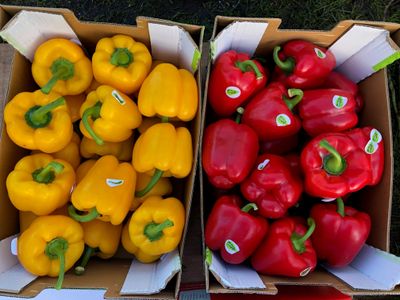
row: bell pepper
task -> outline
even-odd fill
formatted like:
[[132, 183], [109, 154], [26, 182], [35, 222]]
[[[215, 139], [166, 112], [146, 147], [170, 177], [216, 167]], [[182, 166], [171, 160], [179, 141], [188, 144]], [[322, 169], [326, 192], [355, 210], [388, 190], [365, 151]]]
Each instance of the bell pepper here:
[[298, 175], [299, 179], [303, 177], [303, 172], [301, 168], [300, 158], [299, 154], [295, 153], [291, 153], [283, 156], [286, 161], [294, 172]]
[[144, 81], [140, 89], [138, 99], [138, 106], [142, 115], [149, 117], [157, 116], [169, 118], [176, 118], [183, 121], [190, 121], [195, 117], [198, 107], [198, 90], [196, 81], [193, 75], [188, 71], [184, 69], [177, 69], [174, 65], [167, 63], [161, 63], [155, 67]]
[[235, 195], [227, 195], [219, 198], [214, 205], [206, 223], [205, 232], [205, 242], [208, 248], [215, 251], [219, 250], [223, 260], [232, 264], [239, 264], [243, 262], [252, 255], [262, 241], [268, 229], [268, 223], [264, 218], [248, 214], [253, 208], [256, 212], [258, 208], [255, 203], [249, 203], [242, 207], [242, 202], [239, 196]]
[[378, 184], [381, 180], [384, 168], [384, 144], [382, 135], [377, 129], [367, 126], [368, 127], [358, 128], [354, 129], [346, 133], [355, 143], [355, 144], [365, 152], [370, 161], [371, 167], [371, 180], [369, 185], [374, 185]]
[[151, 68], [152, 58], [148, 48], [142, 43], [135, 41], [132, 37], [125, 35], [116, 35], [110, 38], [106, 37], [99, 40], [92, 58], [94, 76], [97, 81], [103, 84], [111, 85], [126, 94], [130, 94], [138, 90], [145, 79]]
[[364, 102], [360, 94], [358, 89], [358, 85], [344, 75], [338, 72], [332, 71], [328, 76], [325, 81], [320, 88], [337, 89], [345, 90], [346, 91], [352, 94], [356, 103], [356, 112], [359, 113], [362, 109], [364, 105]]
[[171, 123], [160, 123], [154, 125], [148, 129], [139, 137], [134, 146], [132, 157], [132, 164], [136, 171], [140, 173], [144, 173], [148, 172], [152, 174], [152, 179], [145, 188], [141, 189], [136, 192], [136, 197], [142, 197], [148, 193], [156, 184], [162, 176], [172, 176], [178, 178], [183, 178], [189, 175], [192, 169], [193, 157], [192, 139], [189, 130], [184, 127], [175, 128]]
[[132, 216], [129, 222], [129, 233], [130, 239], [134, 245], [138, 247], [141, 251], [149, 255], [159, 255], [173, 251], [178, 245], [181, 239], [185, 222], [185, 210], [182, 203], [176, 198], [171, 197], [164, 199], [158, 196], [152, 196], [147, 199], [137, 210], [133, 212]]
[[[142, 118], [142, 122], [140, 125], [137, 129], [140, 134], [144, 133], [147, 129], [156, 124], [161, 123], [162, 123], [163, 120], [157, 117], [153, 117], [149, 118], [148, 117], [144, 117]], [[168, 121], [176, 127], [186, 127], [187, 123], [186, 123], [182, 121], [176, 121], [170, 120]]]
[[312, 139], [303, 149], [301, 155], [301, 165], [304, 172], [305, 181], [304, 182], [305, 191], [310, 195], [323, 198], [337, 198], [359, 190], [369, 184], [371, 180], [371, 165], [368, 155], [349, 137], [343, 133], [331, 133], [327, 134], [322, 134]]
[[77, 95], [82, 93], [90, 86], [93, 76], [91, 60], [86, 57], [84, 52], [80, 46], [70, 40], [59, 38], [54, 38], [43, 43], [36, 49], [32, 65], [32, 75], [36, 83], [41, 87], [41, 91], [47, 95], [51, 90], [62, 95]]
[[96, 91], [92, 92], [87, 96], [86, 100], [82, 105], [80, 111], [81, 116], [80, 129], [83, 135], [94, 140], [98, 145], [102, 145], [104, 141], [111, 142], [121, 142], [128, 139], [132, 135], [132, 131], [140, 125], [142, 118], [136, 104], [126, 95], [116, 90], [112, 86], [102, 85]]
[[343, 267], [351, 263], [367, 240], [370, 231], [371, 223], [369, 215], [363, 212], [358, 211], [351, 207], [345, 206], [341, 198], [336, 198], [337, 204], [325, 203], [320, 203], [313, 206], [309, 215], [315, 220], [316, 226], [315, 231], [311, 238], [313, 246], [317, 254], [319, 260], [326, 261], [330, 266], [337, 267]]
[[259, 273], [270, 275], [278, 275], [292, 277], [304, 277], [315, 269], [317, 261], [317, 256], [311, 242], [310, 238], [315, 228], [315, 221], [311, 218], [307, 219], [308, 229], [304, 224], [303, 220], [292, 217], [285, 217], [274, 222], [271, 226], [264, 240], [258, 248], [251, 258], [251, 265]]
[[105, 142], [101, 145], [98, 145], [94, 140], [89, 138], [83, 137], [80, 146], [80, 152], [83, 158], [96, 158], [100, 156], [108, 155], [112, 155], [116, 157], [121, 161], [130, 161], [132, 157], [132, 153], [134, 142], [132, 137], [124, 141], [120, 142]]
[[279, 139], [275, 140], [268, 140], [260, 141], [260, 153], [267, 153], [281, 155], [289, 153], [295, 150], [297, 147], [299, 143], [299, 138], [298, 134], [294, 134], [294, 135]]
[[144, 252], [139, 248], [133, 244], [130, 238], [129, 233], [129, 223], [123, 226], [121, 238], [121, 243], [124, 249], [128, 252], [134, 255], [137, 260], [143, 263], [151, 263], [157, 260], [162, 256], [160, 255], [151, 255], [147, 254]]
[[[102, 221], [110, 222], [114, 225], [120, 225], [128, 213], [134, 195], [136, 179], [136, 173], [130, 163], [120, 163], [113, 155], [106, 155], [99, 159], [78, 184], [72, 193], [71, 198], [72, 205], [69, 208], [69, 213], [72, 218], [80, 222], [88, 222], [100, 216]], [[77, 214], [76, 209], [87, 212], [87, 214]]]
[[210, 77], [208, 91], [208, 99], [211, 106], [218, 116], [227, 117], [235, 113], [238, 107], [244, 105], [247, 100], [265, 86], [268, 78], [267, 72], [258, 61], [250, 59], [249, 55], [245, 53], [239, 53], [233, 50], [229, 50], [219, 56], [213, 66]]
[[240, 187], [243, 195], [250, 202], [256, 203], [259, 209], [259, 214], [268, 218], [279, 218], [284, 216], [289, 208], [295, 205], [299, 200], [303, 190], [302, 181], [292, 169], [287, 161], [282, 157], [271, 154], [263, 154], [257, 158], [255, 167], [250, 175], [242, 182]]
[[80, 112], [80, 108], [86, 99], [86, 98], [85, 94], [81, 94], [77, 95], [69, 95], [64, 97], [71, 117], [71, 120], [73, 123], [81, 119]]
[[85, 94], [87, 95], [91, 92], [97, 90], [97, 88], [101, 86], [102, 84], [97, 81], [96, 80], [94, 77], [89, 87], [85, 90]]
[[298, 89], [286, 89], [283, 84], [276, 82], [261, 90], [255, 97], [254, 96], [245, 108], [243, 116], [243, 123], [251, 127], [257, 134], [261, 141], [268, 140], [275, 140], [280, 139], [294, 135], [300, 131], [301, 127], [301, 123], [299, 117], [292, 113], [292, 109], [302, 100], [303, 92]]
[[[41, 217], [37, 215], [30, 211], [18, 211], [19, 215], [19, 223], [20, 233], [24, 232], [33, 222], [36, 218]], [[69, 216], [68, 211], [68, 207], [69, 206], [65, 205], [53, 211], [50, 215], [60, 215]]]
[[331, 51], [307, 41], [301, 40], [293, 40], [286, 43], [283, 47], [279, 46], [276, 46], [273, 51], [273, 58], [276, 65], [275, 71], [278, 75], [278, 80], [283, 82], [287, 87], [306, 89], [318, 87], [324, 82], [336, 65], [336, 60]]
[[[131, 210], [136, 210], [148, 197], [153, 196], [163, 196], [167, 195], [171, 193], [173, 189], [170, 180], [166, 177], [161, 177], [158, 181], [154, 186], [145, 196], [141, 197], [135, 197], [132, 202]], [[151, 182], [152, 176], [145, 173], [137, 173], [136, 188], [139, 191], [143, 189]]]
[[299, 114], [302, 120], [302, 126], [309, 136], [316, 136], [322, 133], [343, 132], [356, 126], [358, 122], [358, 117], [356, 111], [356, 103], [352, 94], [344, 90], [334, 89], [318, 89], [312, 90], [304, 91], [303, 99], [299, 105]]
[[257, 158], [259, 147], [257, 135], [250, 127], [244, 124], [240, 124], [241, 115], [244, 109], [238, 109], [238, 114], [235, 121], [228, 119], [222, 119], [209, 125], [205, 130], [203, 139], [202, 160], [202, 165], [204, 170], [208, 177], [209, 182], [215, 187], [222, 189], [229, 189], [243, 181], [250, 172], [253, 165]]
[[33, 150], [37, 149], [47, 153], [57, 152], [66, 146], [72, 138], [73, 128], [70, 116], [64, 99], [59, 94], [53, 93], [46, 95], [39, 90], [32, 92], [25, 92], [17, 94], [11, 101], [6, 104], [4, 111], [4, 118], [8, 135], [13, 142], [19, 146], [28, 149]]
[[13, 171], [11, 171], [6, 180], [6, 186], [11, 203], [19, 210], [24, 211], [30, 211], [37, 215], [45, 215], [49, 214], [56, 209], [63, 206], [68, 202], [71, 190], [75, 182], [75, 173], [72, 167], [68, 162], [54, 158], [47, 154], [33, 154], [35, 155], [26, 156], [17, 162]]
[[80, 164], [79, 166], [76, 170], [76, 184], [77, 184], [86, 176], [89, 171], [95, 164], [97, 160], [93, 159], [89, 159]]
[[53, 216], [43, 216], [39, 217], [19, 236], [17, 245], [18, 249], [18, 258], [23, 267], [29, 272], [35, 275], [44, 276], [59, 277], [55, 286], [56, 289], [61, 289], [64, 277], [64, 273], [72, 267], [82, 254], [84, 249], [83, 230], [79, 223], [76, 222], [68, 217], [59, 215]]
[[81, 224], [83, 229], [84, 235], [85, 249], [81, 261], [78, 266], [75, 267], [75, 274], [82, 275], [85, 271], [85, 269], [89, 261], [92, 256], [96, 256], [104, 259], [108, 259], [112, 257], [116, 252], [118, 248], [121, 236], [122, 224], [118, 225], [114, 225], [108, 222], [104, 222], [97, 219], [95, 219], [89, 222], [85, 222]]

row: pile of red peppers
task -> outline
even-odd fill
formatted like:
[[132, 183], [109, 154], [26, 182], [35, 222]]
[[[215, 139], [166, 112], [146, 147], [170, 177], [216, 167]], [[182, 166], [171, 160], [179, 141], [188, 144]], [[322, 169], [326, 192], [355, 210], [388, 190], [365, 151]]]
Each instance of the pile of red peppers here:
[[[211, 188], [220, 196], [213, 200], [205, 229], [205, 242], [208, 248], [219, 252], [223, 260], [232, 264], [239, 264], [248, 261], [255, 270], [263, 274], [293, 277], [303, 277], [313, 271], [319, 261], [335, 267], [347, 266], [354, 259], [368, 238], [371, 222], [369, 215], [344, 203], [352, 199], [351, 194], [369, 186], [379, 184], [384, 168], [384, 144], [382, 134], [374, 127], [357, 127], [364, 104], [357, 85], [344, 75], [334, 71], [336, 63], [335, 58], [329, 50], [307, 41], [294, 40], [274, 48], [271, 60], [275, 63], [272, 73], [258, 61], [247, 54], [230, 50], [220, 55], [214, 63], [209, 82], [208, 100], [215, 117], [205, 130], [202, 145], [202, 165]], [[307, 215], [296, 215], [296, 208], [306, 198], [313, 204]]]

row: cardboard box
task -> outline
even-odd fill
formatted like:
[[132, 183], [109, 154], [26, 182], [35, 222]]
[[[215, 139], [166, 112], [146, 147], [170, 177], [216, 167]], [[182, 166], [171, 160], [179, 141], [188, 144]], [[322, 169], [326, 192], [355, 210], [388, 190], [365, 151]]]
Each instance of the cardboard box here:
[[[131, 36], [136, 40], [145, 43], [151, 50], [153, 58], [173, 63], [194, 73], [199, 87], [199, 99], [201, 99], [200, 73], [198, 69], [204, 29], [202, 26], [175, 23], [169, 21], [142, 17], [136, 18], [137, 26], [87, 22], [80, 22], [71, 11], [64, 9], [0, 6], [0, 24], [3, 28], [2, 37], [21, 52], [12, 49], [7, 45], [10, 54], [8, 59], [12, 62], [9, 74], [10, 79], [6, 96], [2, 101], [2, 106], [20, 92], [38, 89], [32, 78], [29, 59], [32, 57], [35, 47], [43, 41], [52, 37], [61, 36], [79, 40], [91, 57], [98, 39], [118, 34], [125, 34]], [[164, 256], [158, 262], [151, 264], [142, 264], [131, 258], [115, 258], [106, 261], [93, 259], [84, 276], [77, 277], [68, 271], [63, 284], [63, 288], [86, 289], [106, 289], [105, 298], [153, 298], [173, 299], [177, 297], [181, 279], [181, 260], [190, 210], [197, 163], [200, 127], [201, 123], [201, 103], [195, 119], [188, 124], [193, 137], [194, 160], [191, 174], [174, 187], [174, 196], [183, 200], [186, 211], [186, 224], [182, 241], [178, 249]], [[14, 145], [9, 138], [2, 121], [0, 147], [0, 196], [0, 294], [24, 297], [33, 297], [45, 288], [53, 287], [56, 279], [47, 277], [37, 278], [23, 270], [16, 257], [9, 251], [13, 244], [13, 239], [19, 231], [17, 210], [12, 206], [7, 196], [5, 181], [8, 174], [14, 167], [15, 163], [29, 152]], [[5, 25], [11, 18], [12, 22]]]
[[[210, 55], [203, 107], [203, 128], [213, 121], [210, 107], [207, 106], [207, 90], [212, 63], [221, 53], [231, 49], [272, 60], [272, 47], [293, 39], [305, 39], [321, 46], [330, 48], [337, 58], [337, 69], [359, 83], [360, 92], [365, 101], [365, 107], [360, 117], [359, 126], [374, 126], [384, 135], [385, 157], [385, 168], [382, 180], [376, 187], [366, 187], [355, 195], [357, 207], [370, 214], [372, 221], [371, 233], [367, 242], [369, 246], [365, 246], [350, 266], [340, 269], [330, 269], [320, 266], [312, 273], [301, 279], [291, 279], [283, 277], [263, 276], [244, 264], [238, 266], [225, 263], [218, 254], [204, 248], [206, 285], [209, 293], [240, 293], [277, 294], [280, 285], [332, 286], [346, 294], [355, 295], [400, 294], [400, 288], [395, 286], [400, 283], [399, 271], [400, 259], [388, 253], [389, 249], [393, 175], [392, 129], [386, 70], [384, 67], [398, 58], [400, 54], [398, 46], [393, 42], [392, 37], [398, 40], [400, 33], [400, 24], [362, 21], [341, 21], [331, 31], [279, 30], [281, 19], [246, 18], [224, 17], [218, 16], [215, 20], [213, 36], [210, 42]], [[204, 242], [204, 226], [209, 212], [215, 200], [206, 175], [200, 166], [200, 174], [203, 235]]]

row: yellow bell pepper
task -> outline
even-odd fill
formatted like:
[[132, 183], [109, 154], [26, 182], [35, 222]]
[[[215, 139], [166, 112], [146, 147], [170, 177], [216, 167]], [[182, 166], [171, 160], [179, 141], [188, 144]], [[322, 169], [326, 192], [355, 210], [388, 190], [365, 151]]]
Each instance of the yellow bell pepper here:
[[36, 49], [32, 66], [32, 74], [35, 81], [41, 88], [42, 92], [48, 94], [51, 90], [63, 95], [77, 95], [82, 93], [88, 88], [91, 83], [93, 76], [91, 61], [86, 57], [84, 52], [79, 45], [69, 40], [61, 38], [54, 38], [43, 43]]
[[97, 43], [95, 52], [92, 58], [94, 76], [98, 82], [112, 86], [125, 93], [130, 94], [138, 90], [150, 70], [152, 61], [151, 55], [148, 49], [143, 43], [137, 42], [129, 36], [123, 35], [116, 35], [110, 38], [103, 38]]
[[89, 87], [85, 90], [85, 94], [87, 95], [91, 92], [96, 90], [98, 87], [102, 85], [102, 84], [95, 80], [95, 79], [94, 77]]
[[[162, 122], [162, 120], [160, 118], [156, 117], [142, 117], [142, 121], [140, 125], [137, 129], [140, 134], [144, 133], [147, 129], [154, 125]], [[168, 121], [176, 127], [186, 127], [186, 125], [187, 123], [180, 121], [176, 121], [170, 120]]]
[[84, 249], [83, 231], [81, 225], [68, 217], [59, 215], [52, 216], [42, 216], [35, 219], [28, 229], [23, 232], [18, 239], [18, 258], [23, 267], [32, 274], [40, 276], [45, 276], [58, 277], [55, 289], [61, 289], [64, 277], [64, 273], [72, 267], [82, 254]]
[[81, 117], [80, 128], [83, 135], [89, 138], [94, 139], [97, 144], [102, 145], [104, 141], [113, 142], [121, 142], [128, 139], [132, 134], [133, 130], [139, 126], [142, 120], [141, 115], [135, 103], [129, 97], [110, 86], [102, 85], [96, 91], [92, 92], [87, 96], [86, 100], [82, 105], [80, 111]]
[[138, 106], [141, 114], [148, 117], [157, 116], [171, 118], [177, 118], [183, 121], [190, 121], [195, 117], [198, 107], [198, 93], [196, 81], [193, 75], [188, 71], [184, 69], [177, 69], [174, 65], [167, 63], [163, 63], [156, 66], [143, 83], [138, 96]]
[[[118, 225], [122, 223], [129, 211], [134, 194], [136, 181], [136, 173], [131, 164], [125, 162], [121, 164], [113, 155], [106, 155], [99, 159], [78, 184], [72, 193], [71, 197], [71, 201], [73, 205], [69, 207], [69, 212], [71, 217], [80, 222], [88, 222], [98, 217], [105, 221], [109, 221], [114, 225]], [[81, 215], [76, 212], [75, 208], [79, 210], [89, 212], [85, 215]]]
[[[134, 210], [138, 208], [148, 197], [153, 196], [164, 196], [170, 194], [172, 191], [172, 185], [169, 179], [165, 177], [160, 179], [155, 185], [145, 196], [141, 197], [135, 197], [133, 201], [132, 202], [131, 210]], [[143, 189], [148, 185], [152, 178], [153, 177], [145, 173], [137, 173], [136, 189], [138, 190], [142, 190]]]
[[43, 94], [40, 90], [33, 92], [25, 92], [17, 94], [11, 101], [6, 104], [4, 112], [4, 120], [6, 124], [7, 133], [12, 141], [19, 146], [28, 149], [33, 150], [37, 149], [47, 153], [57, 152], [66, 146], [72, 138], [73, 128], [70, 116], [64, 98], [54, 92], [47, 95]]
[[86, 175], [92, 167], [93, 167], [97, 160], [93, 159], [90, 159], [80, 164], [78, 168], [76, 170], [76, 184], [78, 184]]
[[84, 136], [80, 145], [80, 152], [83, 158], [95, 158], [99, 156], [109, 155], [113, 155], [117, 157], [121, 161], [130, 161], [132, 157], [132, 151], [134, 142], [132, 137], [124, 141], [120, 142], [105, 142], [101, 145], [99, 145], [92, 139], [86, 138]]
[[85, 272], [85, 268], [87, 264], [92, 256], [97, 256], [103, 259], [108, 259], [112, 257], [116, 252], [118, 248], [121, 236], [122, 224], [114, 226], [110, 223], [101, 221], [97, 219], [81, 224], [84, 232], [85, 251], [79, 266], [75, 267], [75, 274], [80, 275]]
[[85, 94], [80, 94], [78, 95], [72, 95], [64, 96], [64, 97], [66, 101], [69, 112], [73, 123], [81, 119], [80, 114], [80, 108], [86, 99], [86, 98]]
[[145, 253], [151, 255], [161, 255], [172, 251], [177, 247], [181, 239], [185, 222], [185, 210], [181, 202], [177, 199], [172, 197], [165, 199], [157, 196], [150, 197], [133, 213], [129, 223], [129, 235], [132, 243]]
[[147, 254], [141, 250], [141, 249], [134, 245], [130, 239], [129, 232], [129, 223], [128, 223], [126, 224], [125, 224], [122, 230], [121, 241], [121, 243], [124, 249], [129, 253], [133, 254], [137, 260], [143, 263], [151, 263], [159, 259], [161, 255], [151, 255]]
[[[19, 223], [20, 233], [24, 232], [33, 222], [36, 218], [41, 217], [37, 215], [36, 216], [33, 212], [27, 211], [19, 211]], [[68, 207], [69, 206], [65, 205], [53, 211], [50, 215], [60, 215], [69, 216], [68, 211]]]
[[189, 131], [184, 127], [175, 128], [171, 123], [160, 123], [154, 125], [145, 131], [138, 139], [134, 146], [132, 158], [132, 163], [136, 171], [140, 173], [153, 172], [153, 178], [146, 187], [136, 192], [136, 197], [142, 197], [148, 193], [162, 176], [166, 172], [177, 178], [184, 178], [189, 174], [192, 168], [193, 158], [193, 153], [191, 135]]
[[23, 157], [16, 165], [14, 169], [8, 176], [6, 182], [7, 191], [11, 202], [18, 210], [26, 211], [30, 211], [37, 215], [47, 215], [68, 202], [71, 190], [75, 182], [75, 173], [72, 167], [68, 162], [54, 158], [47, 154], [36, 154]]

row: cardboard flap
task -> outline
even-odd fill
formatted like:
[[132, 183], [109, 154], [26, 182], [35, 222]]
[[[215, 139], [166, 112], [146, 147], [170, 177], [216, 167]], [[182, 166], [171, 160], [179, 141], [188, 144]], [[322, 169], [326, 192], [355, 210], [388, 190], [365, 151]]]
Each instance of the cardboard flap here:
[[214, 40], [211, 41], [210, 46], [210, 52], [213, 63], [217, 57], [221, 54], [231, 49], [239, 52], [243, 52], [247, 53], [251, 56], [255, 53], [260, 41], [264, 34], [268, 26], [268, 22], [264, 22], [236, 21], [227, 26], [224, 30], [219, 33]]
[[337, 63], [336, 67], [337, 71], [347, 75], [350, 79], [357, 83], [365, 78], [390, 64], [400, 58], [400, 48], [391, 40], [389, 31], [380, 28], [368, 26], [355, 25], [333, 44], [329, 49], [335, 56]]
[[181, 262], [178, 251], [176, 250], [165, 255], [157, 262], [149, 264], [145, 264], [141, 263], [136, 260], [133, 260], [121, 290], [121, 295], [129, 295], [144, 294], [142, 295], [156, 294], [166, 287], [167, 283], [172, 279], [175, 274], [181, 270]]
[[33, 60], [34, 54], [37, 47], [42, 43], [49, 39], [58, 37], [59, 38], [65, 38], [79, 42], [78, 37], [66, 21], [62, 15], [31, 11], [22, 10], [22, 11], [15, 15], [4, 27], [0, 34], [1, 37], [15, 48], [24, 56], [31, 61]]
[[266, 289], [266, 287], [256, 271], [247, 266], [243, 264], [239, 265], [233, 265], [225, 263], [219, 256], [207, 248], [206, 260], [210, 271], [221, 284], [224, 288], [243, 289]]
[[189, 34], [184, 29], [179, 26], [154, 23], [149, 23], [148, 25], [153, 59], [169, 62], [186, 69], [194, 73], [198, 68], [201, 54], [198, 47]]
[[349, 266], [342, 268], [334, 268], [324, 265], [327, 270], [354, 288], [357, 289], [376, 290], [389, 291], [394, 289], [396, 285], [400, 283], [400, 258], [391, 254], [365, 244], [361, 251]]

